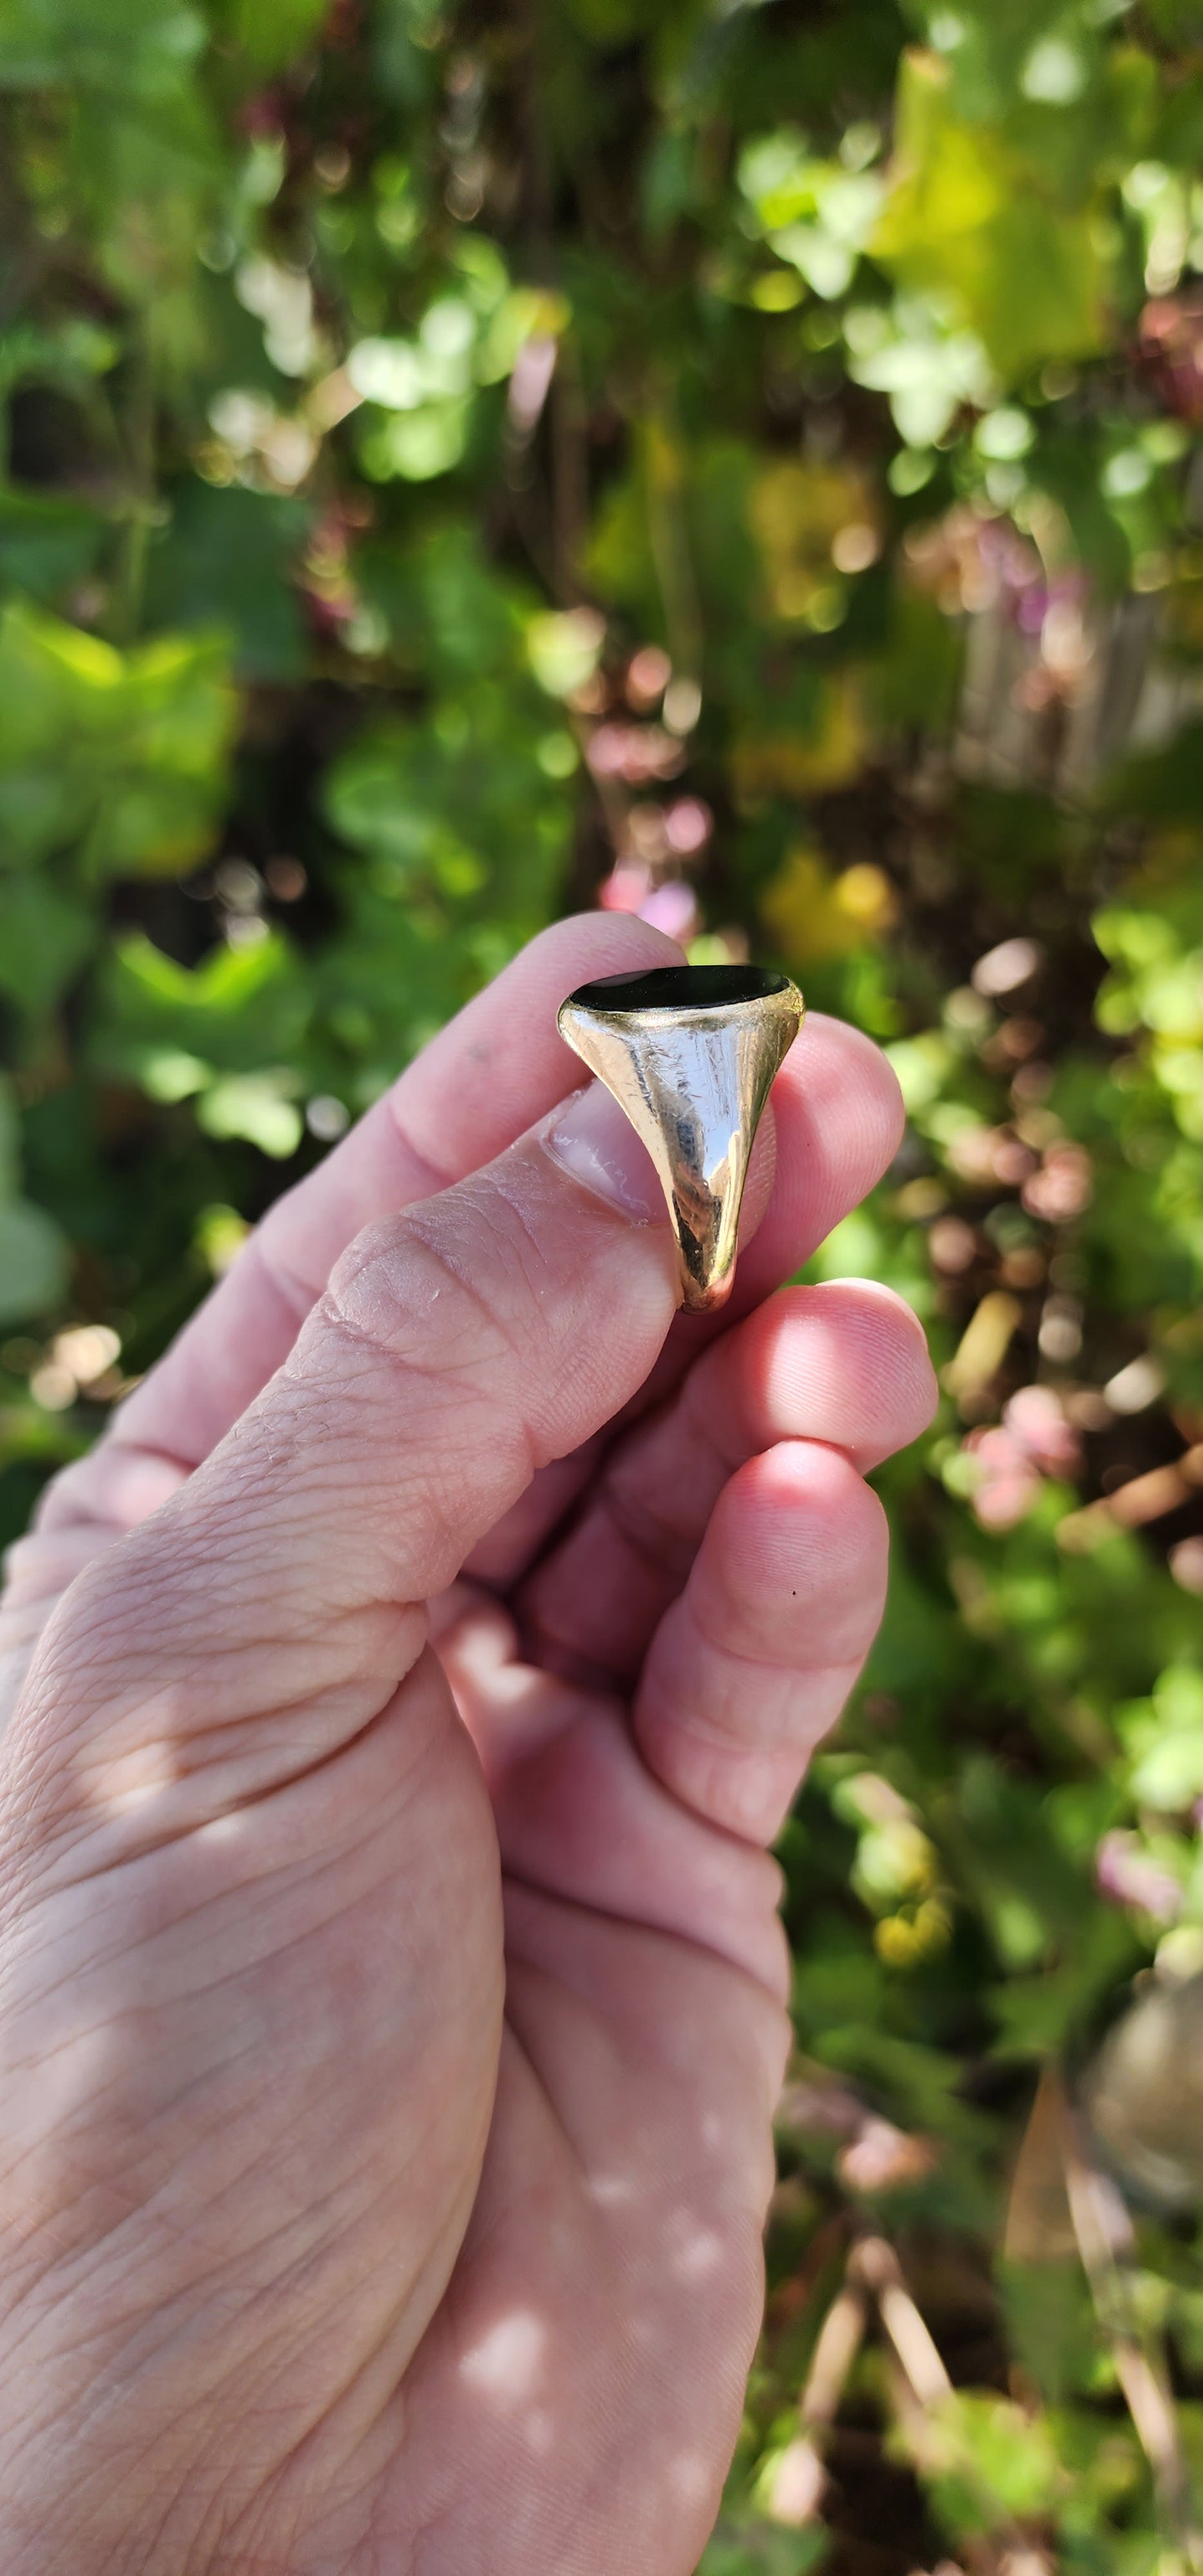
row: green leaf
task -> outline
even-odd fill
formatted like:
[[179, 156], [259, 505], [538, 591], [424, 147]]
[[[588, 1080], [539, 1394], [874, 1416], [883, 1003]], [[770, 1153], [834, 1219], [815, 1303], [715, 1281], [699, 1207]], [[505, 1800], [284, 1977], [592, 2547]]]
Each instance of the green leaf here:
[[70, 1267], [70, 1247], [63, 1233], [47, 1213], [27, 1200], [0, 1201], [0, 1324], [32, 1319], [60, 1305], [64, 1296]]
[[1002, 130], [965, 122], [954, 110], [948, 71], [934, 56], [910, 56], [899, 89], [895, 185], [872, 238], [873, 255], [909, 290], [949, 297], [965, 322], [976, 332], [1005, 384], [1015, 383], [1041, 362], [1079, 358], [1101, 349], [1109, 336], [1111, 273], [1100, 240], [1097, 206], [1060, 200], [1038, 163], [1028, 162]]
[[310, 1000], [294, 953], [280, 934], [269, 935], [257, 945], [241, 949], [217, 948], [194, 970], [180, 966], [138, 933], [119, 943], [107, 973], [105, 1027], [96, 1044], [100, 1060], [110, 1069], [138, 1072], [144, 1063], [160, 1060], [165, 1049], [223, 1073], [253, 1073], [268, 1063], [286, 1062], [299, 1048], [309, 1019]]
[[68, 988], [90, 952], [97, 930], [92, 910], [41, 872], [0, 876], [0, 989], [20, 1008], [35, 1018], [52, 1008]]
[[737, 2523], [723, 2518], [704, 2555], [697, 2576], [810, 2576], [810, 2570], [820, 2568], [830, 2548], [829, 2534], [817, 2526], [803, 2532], [788, 2532], [762, 2521]]
[[253, 70], [260, 76], [280, 71], [313, 43], [330, 11], [330, 0], [272, 0], [269, 7], [260, 0], [222, 0], [216, 15]]
[[217, 489], [193, 477], [175, 491], [169, 528], [154, 542], [147, 571], [146, 613], [149, 624], [178, 629], [222, 628], [234, 638], [234, 661], [240, 674], [257, 681], [292, 682], [304, 675], [304, 636], [298, 599], [289, 579], [313, 520], [309, 506], [296, 498], [235, 488]]
[[326, 807], [332, 825], [346, 840], [375, 858], [379, 890], [432, 908], [431, 920], [486, 902], [495, 913], [523, 913], [546, 902], [567, 846], [572, 808], [563, 785], [549, 778], [538, 756], [547, 731], [547, 704], [534, 687], [483, 682], [461, 699], [446, 701], [429, 723], [369, 729], [333, 766], [326, 782]]
[[213, 1137], [242, 1137], [272, 1159], [286, 1159], [296, 1151], [304, 1131], [303, 1119], [291, 1096], [296, 1086], [296, 1078], [288, 1068], [230, 1077], [214, 1084], [203, 1094], [198, 1111], [199, 1123]]
[[1046, 2423], [1007, 2400], [983, 2393], [959, 2390], [936, 2402], [931, 2411], [931, 2451], [924, 2456], [921, 2472], [937, 2513], [956, 2539], [997, 2529], [1013, 2519], [1045, 2515], [1056, 2507], [1067, 2491], [1067, 2481]]
[[12, 602], [0, 621], [0, 828], [9, 865], [22, 865], [73, 847], [90, 876], [174, 873], [196, 861], [209, 843], [224, 796], [235, 709], [225, 642], [208, 636], [164, 637], [123, 656], [111, 646], [22, 602]]
[[99, 512], [70, 498], [12, 489], [0, 490], [0, 584], [25, 592], [47, 606], [57, 603], [65, 590], [83, 581], [94, 567], [106, 534], [106, 521]]
[[152, 98], [177, 90], [205, 43], [206, 29], [198, 10], [168, 0], [4, 0], [0, 15], [0, 87], [31, 88], [63, 84]]
[[0, 1078], [0, 1325], [32, 1320], [61, 1303], [70, 1270], [70, 1247], [62, 1231], [45, 1210], [20, 1195], [20, 1127], [15, 1103], [8, 1085]]

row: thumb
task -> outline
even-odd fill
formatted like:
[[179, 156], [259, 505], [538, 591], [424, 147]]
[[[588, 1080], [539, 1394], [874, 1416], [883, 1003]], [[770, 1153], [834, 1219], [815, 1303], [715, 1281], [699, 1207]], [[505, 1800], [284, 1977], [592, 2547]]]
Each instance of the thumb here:
[[284, 1365], [207, 1461], [167, 1503], [76, 1579], [44, 1633], [7, 1740], [7, 1756], [46, 1824], [76, 1830], [82, 1808], [123, 1816], [138, 1848], [208, 1821], [330, 1757], [386, 1708], [426, 1643], [425, 1600], [451, 1582], [474, 1545], [519, 1498], [536, 1470], [587, 1440], [638, 1390], [662, 1345], [678, 1301], [673, 1241], [652, 1164], [618, 1107], [595, 1082], [482, 1171], [364, 1232], [343, 1257]]

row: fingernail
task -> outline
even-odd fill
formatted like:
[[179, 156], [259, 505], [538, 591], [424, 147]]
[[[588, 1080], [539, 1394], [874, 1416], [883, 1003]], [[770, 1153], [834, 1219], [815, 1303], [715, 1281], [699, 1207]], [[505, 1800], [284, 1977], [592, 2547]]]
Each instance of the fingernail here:
[[667, 1218], [665, 1201], [651, 1159], [620, 1107], [600, 1081], [594, 1081], [570, 1099], [565, 1108], [556, 1114], [544, 1137], [547, 1148], [578, 1182], [637, 1222]]

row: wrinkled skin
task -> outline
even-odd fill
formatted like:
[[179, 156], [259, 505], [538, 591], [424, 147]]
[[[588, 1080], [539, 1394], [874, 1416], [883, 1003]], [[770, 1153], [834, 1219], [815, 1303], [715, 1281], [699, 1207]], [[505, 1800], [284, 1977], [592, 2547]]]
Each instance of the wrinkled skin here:
[[929, 1418], [932, 1376], [914, 1318], [868, 1283], [771, 1293], [885, 1168], [901, 1126], [893, 1076], [865, 1039], [812, 1019], [778, 1079], [753, 1170], [736, 1298], [718, 1321], [678, 1318], [669, 1228], [598, 1193], [549, 1138], [580, 1073], [554, 1033], [554, 1006], [583, 977], [677, 954], [647, 926], [596, 916], [548, 932], [440, 1038], [315, 1175], [284, 1200], [94, 1454], [59, 1477], [13, 1561], [3, 1637], [12, 1689], [0, 1780], [0, 2565], [12, 2576], [689, 2576], [713, 2521], [757, 2326], [772, 2105], [784, 2062], [786, 1973], [769, 1842], [870, 1644], [884, 1598], [885, 1526], [863, 1473]]

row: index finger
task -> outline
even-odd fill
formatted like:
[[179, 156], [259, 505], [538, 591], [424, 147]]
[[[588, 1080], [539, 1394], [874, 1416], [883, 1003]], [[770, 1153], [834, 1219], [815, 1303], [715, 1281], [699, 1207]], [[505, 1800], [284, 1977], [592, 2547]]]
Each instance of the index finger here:
[[235, 1263], [115, 1419], [106, 1444], [57, 1481], [43, 1510], [42, 1527], [91, 1517], [102, 1494], [111, 1494], [114, 1446], [152, 1452], [186, 1472], [207, 1456], [281, 1365], [340, 1256], [366, 1225], [427, 1198], [490, 1161], [580, 1084], [581, 1067], [556, 1030], [557, 1007], [574, 984], [615, 970], [682, 962], [677, 944], [635, 917], [594, 913], [565, 920], [544, 931], [446, 1026], [318, 1167], [271, 1207]]

